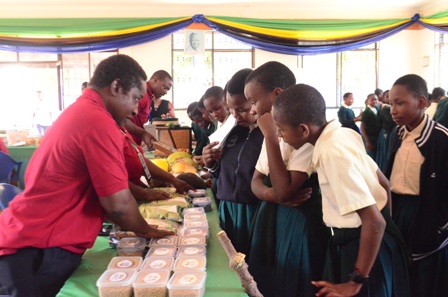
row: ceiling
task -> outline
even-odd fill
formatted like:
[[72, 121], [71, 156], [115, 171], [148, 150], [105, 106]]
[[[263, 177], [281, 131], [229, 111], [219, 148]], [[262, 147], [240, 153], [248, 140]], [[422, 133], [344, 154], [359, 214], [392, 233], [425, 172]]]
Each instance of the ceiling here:
[[272, 19], [364, 19], [368, 18], [375, 19], [410, 18], [416, 13], [426, 16], [448, 9], [448, 0], [442, 0], [246, 0], [242, 1], [232, 0], [13, 0], [0, 0], [0, 18], [54, 18], [61, 17], [65, 18], [76, 17], [169, 17], [192, 16], [196, 14], [223, 16], [233, 16]]

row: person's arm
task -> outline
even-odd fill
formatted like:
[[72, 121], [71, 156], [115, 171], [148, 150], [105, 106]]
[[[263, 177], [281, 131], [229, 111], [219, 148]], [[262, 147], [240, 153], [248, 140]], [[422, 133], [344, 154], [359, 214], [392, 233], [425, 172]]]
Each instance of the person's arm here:
[[129, 189], [132, 195], [137, 201], [146, 202], [170, 199], [170, 194], [164, 191], [154, 190], [137, 185], [130, 181], [128, 181], [128, 183]]
[[279, 145], [277, 133], [277, 128], [270, 113], [266, 113], [258, 119], [257, 123], [264, 135], [267, 150], [270, 178], [278, 204], [288, 202], [294, 198], [301, 187], [309, 177], [307, 173], [298, 171], [288, 171], [284, 164]]
[[370, 140], [366, 131], [366, 125], [364, 121], [362, 122], [361, 123], [361, 133], [365, 141], [367, 150], [371, 151], [373, 149], [373, 145]]
[[158, 142], [157, 141], [157, 139], [150, 133], [144, 129], [136, 125], [130, 120], [128, 120], [124, 125], [127, 131], [132, 134], [141, 136], [143, 141], [148, 147], [152, 147], [152, 141]]
[[114, 223], [118, 225], [125, 230], [134, 232], [138, 236], [146, 238], [159, 238], [171, 235], [174, 235], [174, 232], [168, 231], [164, 231], [153, 228], [146, 222], [139, 212], [136, 201], [129, 190], [130, 189], [124, 189], [109, 196], [99, 198], [100, 203], [105, 210], [109, 219]]
[[168, 172], [160, 168], [153, 163], [149, 160], [145, 158], [145, 162], [152, 177], [153, 178], [170, 184], [174, 186], [175, 187], [177, 192], [181, 194], [186, 194], [188, 191], [194, 189], [190, 185], [183, 181], [176, 178], [175, 176]]
[[386, 178], [382, 171], [378, 168], [376, 172], [377, 174], [380, 185], [384, 188], [387, 194], [387, 205], [389, 208], [390, 213], [392, 216], [392, 203], [390, 185], [389, 180]]
[[338, 111], [338, 117], [339, 121], [343, 127], [346, 127], [350, 124], [352, 120], [349, 120], [348, 117], [347, 109], [343, 107], [340, 107]]
[[173, 104], [170, 102], [168, 102], [169, 108], [169, 110], [167, 114], [170, 116], [168, 117], [175, 118], [175, 113]]

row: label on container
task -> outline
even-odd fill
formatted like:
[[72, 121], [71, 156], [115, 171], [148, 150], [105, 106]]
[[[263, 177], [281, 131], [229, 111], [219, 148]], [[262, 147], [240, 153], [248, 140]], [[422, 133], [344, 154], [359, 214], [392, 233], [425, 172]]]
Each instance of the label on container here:
[[184, 253], [190, 255], [197, 254], [201, 251], [197, 248], [193, 247], [188, 247], [190, 248], [186, 248], [184, 251]]
[[200, 219], [204, 217], [200, 214], [191, 214], [190, 216], [189, 214], [189, 219]]
[[211, 203], [211, 200], [208, 198], [195, 198], [194, 201], [194, 203]]
[[121, 260], [123, 261], [119, 261], [116, 265], [118, 266], [116, 267], [123, 268], [128, 268], [132, 266], [133, 264], [133, 262], [129, 260]]
[[127, 277], [127, 274], [123, 272], [117, 272], [113, 274], [109, 277], [109, 281], [113, 282], [117, 282], [122, 281]]
[[192, 274], [188, 274], [186, 275], [181, 277], [180, 281], [179, 279], [180, 284], [185, 285], [190, 285], [196, 282], [197, 280], [197, 276]]
[[161, 277], [159, 273], [151, 273], [147, 275], [146, 275], [143, 281], [148, 284], [158, 282], [161, 278]]
[[135, 247], [139, 245], [140, 245], [141, 241], [137, 239], [127, 239], [129, 240], [125, 240], [121, 242], [124, 246], [129, 247]]
[[199, 265], [199, 264], [198, 260], [194, 259], [187, 259], [189, 260], [185, 260], [182, 264], [183, 267], [187, 268], [191, 268], [198, 267]]
[[203, 230], [201, 229], [189, 229], [188, 232], [189, 235], [203, 235], [205, 234]]
[[200, 239], [195, 237], [191, 238], [185, 238], [184, 241], [185, 244], [190, 244], [188, 245], [196, 244], [200, 243]]
[[167, 262], [164, 260], [155, 260], [157, 261], [151, 262], [149, 266], [154, 269], [160, 269], [165, 267], [166, 265], [167, 267]]
[[159, 248], [155, 250], [154, 253], [156, 255], [167, 255], [170, 251], [170, 249], [166, 248]]
[[171, 240], [169, 239], [164, 238], [157, 240], [156, 243], [159, 244], [170, 244], [171, 242]]
[[190, 221], [192, 222], [188, 222], [188, 226], [195, 227], [197, 227], [204, 226], [204, 222], [202, 221]]

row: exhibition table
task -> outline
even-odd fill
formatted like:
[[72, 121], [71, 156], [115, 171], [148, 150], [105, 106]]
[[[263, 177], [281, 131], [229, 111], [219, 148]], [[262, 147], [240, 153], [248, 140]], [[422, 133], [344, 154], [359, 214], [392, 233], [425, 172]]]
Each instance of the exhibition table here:
[[[210, 236], [207, 243], [207, 262], [206, 269], [207, 275], [205, 297], [247, 297], [235, 272], [229, 268], [229, 260], [215, 235], [221, 230], [218, 223], [218, 218], [216, 206], [212, 197], [212, 212], [207, 212], [207, 218], [209, 225], [209, 230]], [[67, 281], [57, 296], [60, 297], [98, 296], [98, 290], [95, 283], [105, 270], [112, 257], [117, 256], [117, 251], [109, 248], [108, 237], [98, 237], [92, 249], [87, 250], [83, 257], [81, 264], [73, 274]], [[207, 189], [207, 196], [213, 197], [211, 189]]]

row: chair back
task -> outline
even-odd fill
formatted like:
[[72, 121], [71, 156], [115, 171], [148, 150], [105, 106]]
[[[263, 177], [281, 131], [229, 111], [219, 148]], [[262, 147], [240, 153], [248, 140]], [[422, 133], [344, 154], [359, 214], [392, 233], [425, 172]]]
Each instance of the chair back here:
[[23, 191], [23, 190], [18, 187], [15, 186], [7, 183], [0, 183], [0, 209], [3, 210], [8, 207], [8, 206], [10, 202], [15, 196]]
[[18, 184], [20, 177], [20, 172], [22, 163], [23, 162], [14, 160], [11, 156], [3, 152], [0, 152], [0, 183], [10, 183], [15, 182], [13, 183]]

